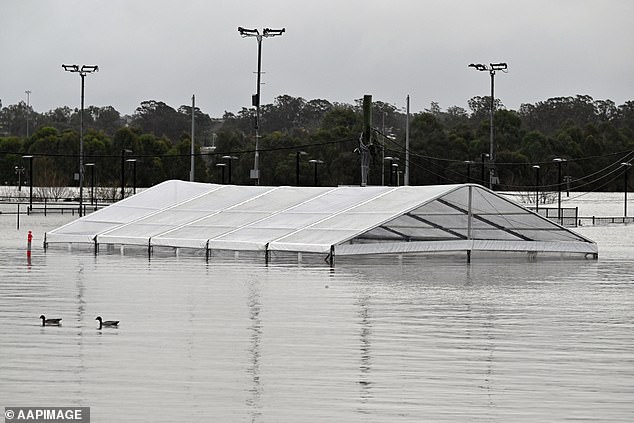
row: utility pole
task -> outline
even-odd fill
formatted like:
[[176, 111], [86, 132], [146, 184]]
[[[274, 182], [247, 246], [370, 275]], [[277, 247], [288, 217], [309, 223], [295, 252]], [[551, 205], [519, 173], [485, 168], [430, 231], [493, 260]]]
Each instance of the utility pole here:
[[410, 97], [411, 96], [407, 95], [406, 102], [406, 137], [405, 164], [404, 185], [407, 186], [410, 184], [410, 148], [409, 143], [410, 145], [409, 125], [410, 109]]
[[250, 177], [254, 180], [256, 185], [259, 185], [259, 180], [260, 176], [259, 169], [259, 140], [260, 136], [259, 132], [260, 126], [260, 105], [261, 73], [261, 60], [262, 42], [263, 38], [268, 37], [280, 36], [285, 32], [285, 28], [277, 29], [264, 28], [261, 35], [258, 29], [247, 29], [242, 27], [238, 27], [238, 31], [242, 37], [255, 37], [258, 44], [258, 55], [257, 78], [256, 94], [252, 96], [252, 105], [256, 107], [255, 136], [255, 148], [254, 167], [250, 173]]
[[363, 123], [364, 125], [360, 149], [361, 157], [361, 186], [366, 186], [368, 181], [370, 156], [368, 148], [371, 143], [372, 129], [372, 95], [364, 95], [363, 102]]

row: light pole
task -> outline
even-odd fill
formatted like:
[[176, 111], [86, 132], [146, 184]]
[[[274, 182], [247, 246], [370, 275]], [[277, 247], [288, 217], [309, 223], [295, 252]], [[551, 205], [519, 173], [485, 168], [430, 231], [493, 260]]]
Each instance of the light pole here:
[[625, 167], [624, 174], [624, 215], [625, 219], [627, 216], [627, 203], [628, 183], [628, 177], [629, 169], [632, 165], [632, 164], [628, 162], [624, 162], [620, 164]]
[[392, 175], [395, 175], [396, 177], [396, 186], [399, 186], [400, 182], [398, 170], [398, 163], [392, 163], [391, 166], [391, 170], [390, 179], [392, 182]]
[[535, 169], [536, 176], [535, 195], [536, 210], [538, 213], [539, 209], [539, 187], [540, 181], [539, 174], [540, 166], [538, 165], [533, 165], [532, 168]]
[[34, 156], [32, 155], [25, 155], [21, 157], [24, 159], [28, 159], [29, 161], [29, 211], [33, 210], [32, 209], [33, 191], [33, 160]]
[[129, 149], [122, 149], [121, 152], [121, 199], [123, 200], [125, 196], [125, 161], [126, 163], [125, 155], [126, 153], [130, 153], [133, 151]]
[[86, 74], [96, 72], [100, 69], [95, 65], [82, 65], [81, 67], [78, 65], [68, 65], [62, 64], [62, 68], [66, 71], [80, 74], [81, 80], [81, 101], [80, 124], [80, 141], [79, 164], [79, 200], [80, 198], [79, 207], [79, 217], [83, 216], [83, 192], [84, 176], [83, 153], [83, 134], [84, 130], [83, 126], [84, 104], [84, 82]]
[[23, 166], [14, 166], [15, 172], [18, 176], [18, 191], [21, 191], [22, 181], [22, 174], [23, 174], [25, 170]]
[[257, 79], [256, 94], [252, 98], [252, 105], [256, 107], [255, 136], [255, 146], [254, 169], [251, 170], [250, 177], [255, 180], [255, 184], [259, 186], [259, 140], [260, 110], [260, 97], [261, 75], [261, 62], [262, 40], [267, 37], [281, 36], [285, 32], [285, 28], [277, 29], [264, 28], [261, 35], [258, 29], [247, 29], [242, 27], [238, 27], [238, 31], [242, 37], [255, 37], [258, 44], [258, 56]]
[[217, 163], [216, 166], [220, 168], [221, 168], [221, 182], [224, 186], [225, 182], [225, 167], [228, 165], [225, 163]]
[[481, 153], [481, 184], [484, 185], [485, 185], [485, 159], [489, 158], [490, 157], [488, 153]]
[[[490, 73], [491, 81], [490, 111], [490, 143], [489, 160], [493, 163], [495, 162], [494, 149], [494, 111], [495, 107], [494, 86], [494, 78], [496, 71], [506, 71], [508, 67], [506, 63], [490, 63], [488, 66], [480, 63], [476, 64], [467, 65], [474, 68], [479, 71], [487, 71]], [[492, 189], [493, 183], [493, 168], [490, 166], [489, 173], [489, 188]]]
[[467, 183], [471, 183], [471, 166], [474, 162], [470, 160], [465, 160], [464, 162], [467, 166]]
[[29, 136], [29, 127], [30, 107], [30, 95], [32, 91], [28, 90], [25, 90], [25, 94], [27, 95], [27, 100], [26, 119], [26, 138], [30, 137]]
[[136, 194], [136, 167], [137, 159], [133, 158], [134, 159], [127, 159], [126, 162], [131, 163], [132, 163], [133, 167], [133, 194]]
[[232, 181], [232, 160], [236, 160], [240, 159], [236, 156], [226, 155], [221, 157], [223, 158], [222, 159], [226, 160], [228, 164], [228, 184], [231, 185]]
[[558, 158], [556, 158], [552, 160], [558, 164], [558, 220], [560, 225], [563, 223], [562, 220], [561, 197], [562, 183], [562, 169], [561, 167], [562, 163], [566, 161], [566, 159]]
[[315, 159], [311, 159], [313, 160], [309, 160], [309, 163], [313, 163], [314, 165], [314, 186], [318, 186], [317, 169], [318, 164], [322, 164], [325, 163], [321, 160]]
[[300, 186], [300, 156], [309, 154], [304, 151], [297, 151], [296, 154], [296, 186]]
[[398, 157], [388, 156], [383, 158], [384, 161], [388, 161], [390, 164], [390, 168], [389, 166], [390, 171], [389, 180], [389, 186], [392, 186], [393, 184], [393, 174], [394, 168], [393, 170], [393, 165], [395, 161], [399, 161], [399, 159]]
[[85, 165], [86, 167], [90, 167], [91, 171], [91, 205], [95, 204], [94, 197], [95, 177], [95, 163], [86, 163]]

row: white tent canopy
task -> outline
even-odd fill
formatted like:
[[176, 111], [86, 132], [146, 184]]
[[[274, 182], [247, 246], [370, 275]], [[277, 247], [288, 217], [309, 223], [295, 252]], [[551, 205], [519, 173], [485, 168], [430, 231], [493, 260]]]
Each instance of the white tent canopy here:
[[447, 251], [516, 251], [597, 254], [597, 246], [594, 242], [535, 213], [479, 185], [468, 184], [458, 185], [381, 187], [277, 187], [204, 184], [172, 180], [160, 184], [94, 213], [78, 219], [47, 234], [45, 243], [79, 243], [114, 244], [189, 248], [213, 250], [282, 251], [350, 255]]

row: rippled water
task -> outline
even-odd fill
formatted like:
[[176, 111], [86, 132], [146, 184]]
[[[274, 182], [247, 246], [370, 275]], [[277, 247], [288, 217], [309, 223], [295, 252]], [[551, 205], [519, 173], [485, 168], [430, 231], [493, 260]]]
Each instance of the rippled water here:
[[[579, 228], [579, 232], [599, 242], [600, 260], [474, 260], [470, 266], [460, 259], [439, 257], [337, 261], [337, 269], [296, 264], [265, 267], [259, 262], [224, 260], [207, 264], [199, 257], [159, 257], [150, 261], [143, 255], [99, 254], [58, 248], [44, 252], [41, 248], [42, 233], [72, 218], [67, 216], [24, 217], [20, 231], [15, 229], [15, 216], [0, 215], [0, 406], [89, 406], [95, 422], [253, 421], [257, 422], [374, 421], [487, 422], [584, 420], [602, 422], [634, 422], [634, 225]], [[122, 321], [119, 329], [97, 330], [96, 315]], [[39, 314], [64, 318], [62, 327], [40, 327]], [[30, 266], [23, 251], [29, 228], [36, 236]]]

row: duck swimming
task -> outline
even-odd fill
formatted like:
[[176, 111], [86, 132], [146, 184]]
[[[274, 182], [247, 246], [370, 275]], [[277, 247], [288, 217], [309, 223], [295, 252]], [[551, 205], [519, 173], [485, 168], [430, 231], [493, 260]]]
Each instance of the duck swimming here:
[[47, 319], [44, 315], [41, 315], [40, 318], [42, 321], [42, 326], [60, 326], [62, 318], [51, 318]]
[[98, 320], [99, 322], [99, 329], [102, 329], [102, 327], [111, 327], [115, 328], [118, 327], [119, 321], [113, 321], [109, 320], [107, 321], [103, 321], [101, 316], [97, 316], [95, 320]]

